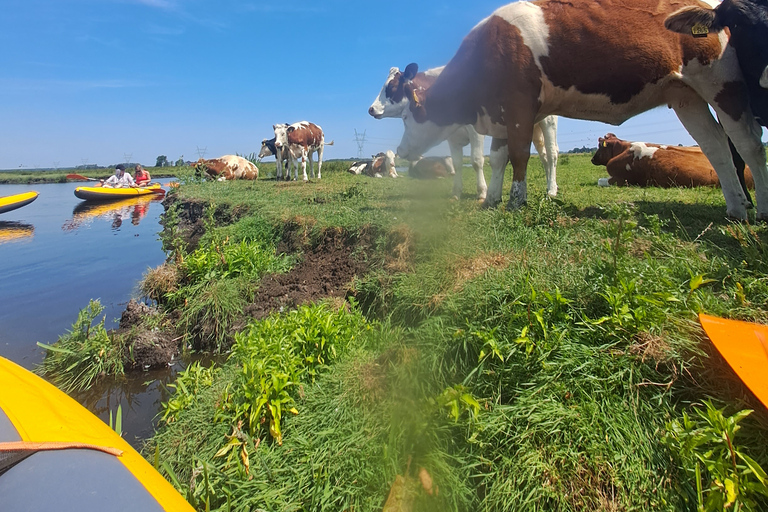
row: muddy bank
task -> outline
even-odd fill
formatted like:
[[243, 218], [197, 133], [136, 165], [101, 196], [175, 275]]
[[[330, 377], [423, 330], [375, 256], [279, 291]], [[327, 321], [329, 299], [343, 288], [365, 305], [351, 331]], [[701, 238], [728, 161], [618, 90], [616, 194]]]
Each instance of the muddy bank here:
[[[227, 348], [234, 340], [234, 335], [241, 330], [253, 319], [262, 319], [276, 312], [287, 312], [301, 305], [329, 298], [345, 299], [353, 292], [352, 283], [356, 277], [365, 275], [371, 266], [375, 235], [368, 229], [353, 234], [337, 228], [318, 231], [298, 222], [288, 222], [281, 227], [275, 240], [278, 253], [294, 255], [298, 261], [287, 273], [265, 275], [253, 292], [253, 300], [240, 311], [230, 325]], [[180, 326], [181, 307], [162, 310], [163, 322], [149, 322], [149, 329], [146, 319], [157, 313], [157, 309], [132, 300], [121, 318], [119, 332], [126, 337], [128, 346], [132, 346], [129, 368], [148, 368], [170, 364], [178, 352], [180, 341], [187, 335]], [[172, 227], [164, 225], [163, 238], [174, 237], [172, 243], [189, 253], [196, 249], [209, 223], [208, 203], [201, 201], [180, 201], [169, 197], [164, 204], [167, 210], [176, 204], [176, 218]], [[218, 205], [212, 213], [215, 226], [227, 226], [250, 214], [246, 208], [233, 208]], [[174, 264], [169, 262], [154, 271], [159, 273], [164, 267], [172, 275], [168, 282], [178, 282]], [[206, 333], [206, 325], [194, 325], [193, 332]], [[156, 300], [169, 290], [159, 290], [152, 299]]]

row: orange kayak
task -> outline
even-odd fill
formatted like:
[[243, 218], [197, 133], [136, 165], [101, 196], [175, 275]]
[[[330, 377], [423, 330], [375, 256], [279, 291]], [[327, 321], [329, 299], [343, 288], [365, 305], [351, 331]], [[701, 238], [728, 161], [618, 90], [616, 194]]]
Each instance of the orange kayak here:
[[768, 407], [768, 325], [726, 319], [700, 314], [699, 320], [706, 333], [716, 348], [745, 384], [766, 407]]

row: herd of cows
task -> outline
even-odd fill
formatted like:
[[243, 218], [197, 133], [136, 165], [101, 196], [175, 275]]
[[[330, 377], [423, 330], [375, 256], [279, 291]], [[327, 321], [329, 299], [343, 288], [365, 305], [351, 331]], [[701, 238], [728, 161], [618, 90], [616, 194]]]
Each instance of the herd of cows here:
[[[539, 0], [514, 2], [498, 9], [472, 28], [447, 66], [420, 72], [414, 62], [401, 71], [394, 67], [368, 113], [375, 118], [402, 118], [405, 130], [396, 155], [412, 163], [409, 174], [424, 176], [454, 176], [453, 195], [461, 195], [461, 172], [455, 172], [452, 162], [463, 162], [463, 147], [470, 145], [470, 159], [477, 175], [477, 194], [489, 207], [501, 203], [504, 168], [511, 162], [514, 177], [507, 207], [515, 210], [527, 201], [526, 171], [532, 142], [544, 166], [549, 196], [557, 195], [556, 171], [558, 155], [556, 115], [617, 125], [642, 112], [667, 104], [698, 144], [697, 149], [622, 141], [610, 133], [601, 139], [593, 163], [606, 166], [610, 177], [601, 184], [677, 186], [721, 185], [730, 218], [747, 219], [747, 209], [753, 206], [748, 188], [755, 187], [757, 220], [768, 220], [768, 171], [761, 127], [768, 124], [768, 0], [728, 0], [712, 5], [696, 0]], [[259, 158], [274, 154], [277, 160], [278, 178], [289, 178], [291, 168], [297, 180], [300, 161], [303, 181], [307, 181], [306, 160], [314, 177], [312, 154], [317, 153], [319, 180], [325, 141], [319, 126], [306, 122], [273, 125], [275, 138], [263, 141]], [[392, 150], [350, 167], [352, 173], [397, 177]], [[490, 152], [491, 180], [488, 186], [482, 171], [484, 136], [492, 136]], [[422, 154], [447, 139], [452, 158], [424, 159]]]

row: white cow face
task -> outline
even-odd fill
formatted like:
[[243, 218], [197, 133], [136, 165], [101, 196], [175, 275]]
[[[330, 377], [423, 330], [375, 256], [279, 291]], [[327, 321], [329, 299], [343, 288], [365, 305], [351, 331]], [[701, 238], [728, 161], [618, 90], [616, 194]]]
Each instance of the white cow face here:
[[386, 80], [378, 96], [371, 106], [368, 111], [371, 116], [377, 119], [397, 117], [400, 117], [408, 105], [408, 99], [402, 94], [401, 90], [398, 94], [398, 88], [402, 89], [402, 74], [398, 67], [392, 67]]
[[450, 137], [461, 125], [455, 124], [444, 126], [440, 126], [433, 122], [429, 121], [422, 123], [418, 123], [414, 118], [410, 109], [406, 109], [403, 114], [404, 129], [404, 133], [400, 143], [397, 149], [397, 155], [407, 160], [412, 161], [418, 160], [421, 156], [429, 150]]
[[285, 124], [274, 124], [273, 127], [276, 139], [275, 141], [275, 145], [278, 149], [284, 147], [288, 145], [287, 130], [289, 125]]
[[761, 77], [759, 82], [760, 86], [766, 89], [768, 89], [768, 65], [764, 70]]

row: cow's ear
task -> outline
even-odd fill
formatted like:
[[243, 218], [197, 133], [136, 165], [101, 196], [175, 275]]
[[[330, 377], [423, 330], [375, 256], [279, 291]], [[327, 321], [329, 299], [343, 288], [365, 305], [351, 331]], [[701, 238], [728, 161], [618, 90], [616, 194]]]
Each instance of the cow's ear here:
[[664, 23], [665, 27], [669, 30], [681, 34], [692, 35], [695, 37], [706, 37], [709, 32], [720, 32], [725, 27], [718, 21], [717, 11], [712, 9], [695, 6], [689, 6], [679, 10], [667, 17]]
[[287, 133], [290, 133], [294, 131], [295, 129], [295, 127], [291, 126], [290, 125], [287, 129]]
[[266, 144], [267, 140], [266, 138], [262, 140], [262, 145]]
[[277, 124], [273, 125], [273, 130], [275, 130], [277, 125], [275, 125]]
[[410, 63], [405, 69], [403, 73], [404, 78], [407, 80], [412, 80], [418, 72], [418, 64], [414, 63]]

